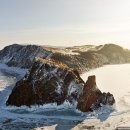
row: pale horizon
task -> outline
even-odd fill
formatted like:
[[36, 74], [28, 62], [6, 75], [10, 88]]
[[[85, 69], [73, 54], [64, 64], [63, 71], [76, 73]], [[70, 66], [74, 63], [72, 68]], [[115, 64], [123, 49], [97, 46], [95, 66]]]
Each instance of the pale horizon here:
[[1, 16], [0, 25], [0, 49], [6, 46], [14, 43], [21, 44], [27, 43], [28, 44], [46, 45], [57, 46], [77, 46], [91, 44], [98, 45], [110, 43], [116, 44], [126, 48], [130, 49], [130, 7], [130, 0], [97, 0], [54, 0], [56, 1], [48, 0], [25, 0], [19, 1], [15, 0], [7, 1], [0, 1], [0, 18]]

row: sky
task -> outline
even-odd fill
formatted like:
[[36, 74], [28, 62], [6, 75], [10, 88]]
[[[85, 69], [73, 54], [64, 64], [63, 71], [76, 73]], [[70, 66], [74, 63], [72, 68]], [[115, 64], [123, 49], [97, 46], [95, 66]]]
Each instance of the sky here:
[[24, 44], [28, 43], [29, 44], [51, 45], [56, 46], [71, 46], [76, 45], [97, 44], [95, 45], [110, 43], [114, 43], [122, 46], [126, 48], [130, 48], [130, 0], [0, 0], [0, 47], [15, 43]]

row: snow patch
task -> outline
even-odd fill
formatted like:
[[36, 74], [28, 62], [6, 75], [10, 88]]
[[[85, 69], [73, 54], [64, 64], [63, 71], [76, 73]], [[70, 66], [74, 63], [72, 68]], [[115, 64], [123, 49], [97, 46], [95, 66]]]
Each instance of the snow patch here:
[[60, 84], [57, 82], [57, 86], [55, 91], [59, 94], [63, 93], [62, 92], [62, 89], [60, 88], [62, 88]]
[[76, 92], [76, 94], [78, 89], [79, 91], [79, 86], [76, 86], [78, 85], [74, 82], [76, 81], [72, 81], [69, 86], [68, 89], [68, 95], [69, 97], [72, 93]]
[[44, 111], [48, 110], [46, 111], [51, 110], [58, 110], [65, 109], [63, 110], [68, 109], [72, 109], [76, 107], [77, 106], [72, 105], [71, 103], [66, 100], [63, 104], [59, 105], [56, 104], [58, 103], [50, 103], [42, 105], [31, 105], [30, 107], [26, 106], [17, 107], [15, 106], [8, 106], [3, 108], [9, 111], [11, 111], [16, 110], [14, 111], [19, 110], [25, 110], [29, 112], [33, 112], [38, 110], [39, 111], [41, 110]]

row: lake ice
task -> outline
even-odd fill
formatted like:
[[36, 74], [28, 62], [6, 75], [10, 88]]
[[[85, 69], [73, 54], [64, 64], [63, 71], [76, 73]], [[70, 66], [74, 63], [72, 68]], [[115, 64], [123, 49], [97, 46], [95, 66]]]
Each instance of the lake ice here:
[[[1, 70], [0, 73], [0, 129], [6, 130], [7, 129], [15, 130], [19, 129], [24, 130], [34, 129], [32, 128], [40, 129], [44, 128], [47, 130], [51, 129], [62, 130], [82, 130], [85, 128], [90, 128], [95, 127], [95, 129], [108, 130], [112, 130], [119, 126], [130, 126], [130, 64], [122, 64], [120, 65], [109, 65], [96, 69], [92, 70], [81, 75], [82, 78], [86, 81], [88, 76], [91, 75], [96, 75], [97, 85], [101, 91], [105, 92], [109, 92], [113, 94], [116, 100], [116, 102], [115, 106], [111, 107], [107, 106], [104, 106], [98, 110], [88, 113], [83, 113], [75, 109], [73, 106], [66, 102], [62, 105], [57, 107], [56, 104], [50, 104], [43, 106], [34, 106], [30, 108], [24, 106], [19, 108], [15, 107], [6, 107], [5, 103], [10, 93], [12, 88], [17, 80], [17, 78], [20, 78], [20, 74], [24, 75], [24, 70], [8, 68], [7, 66], [0, 65]], [[10, 75], [6, 73], [8, 73], [9, 71]], [[15, 71], [12, 70], [14, 69]]]

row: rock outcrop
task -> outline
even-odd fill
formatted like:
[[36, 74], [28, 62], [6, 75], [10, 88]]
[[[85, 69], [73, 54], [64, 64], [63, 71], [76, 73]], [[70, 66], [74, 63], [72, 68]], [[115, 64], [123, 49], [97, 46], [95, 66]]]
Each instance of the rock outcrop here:
[[63, 103], [66, 99], [67, 100], [73, 104], [78, 99], [80, 94], [82, 90], [82, 86], [84, 86], [84, 81], [81, 79], [76, 70], [71, 69], [66, 65], [60, 62], [55, 62], [54, 60], [50, 60], [41, 58], [37, 58], [37, 60], [32, 67], [27, 75], [21, 80], [16, 83], [16, 85], [12, 91], [7, 101], [7, 105], [13, 105], [17, 106], [26, 105], [28, 106], [37, 104], [40, 105], [46, 104], [49, 103], [57, 103], [58, 105]]
[[84, 87], [83, 92], [80, 96], [78, 100], [78, 107], [77, 105], [78, 109], [79, 109], [84, 112], [86, 112], [91, 111], [100, 107], [101, 107], [101, 104], [106, 105], [113, 105], [115, 102], [115, 100], [112, 94], [108, 93], [102, 93], [98, 88], [96, 84], [96, 77], [94, 76], [89, 76], [87, 81]]
[[62, 62], [51, 60], [49, 59], [37, 58], [31, 69], [25, 77], [16, 83], [16, 85], [13, 89], [6, 103], [8, 105], [13, 105], [17, 106], [28, 105], [26, 106], [35, 105], [41, 105], [49, 103], [56, 103], [59, 105], [63, 103], [64, 101], [68, 101], [73, 104], [79, 103], [78, 104], [77, 108], [84, 112], [89, 111], [90, 111], [99, 107], [101, 103], [105, 105], [107, 104], [112, 106], [115, 101], [114, 100], [114, 96], [109, 93], [103, 93], [97, 88], [96, 83], [96, 78], [97, 77], [93, 76], [88, 77], [88, 80], [85, 84], [84, 82], [81, 78], [77, 70], [72, 69], [67, 66], [67, 65], [62, 63]]

